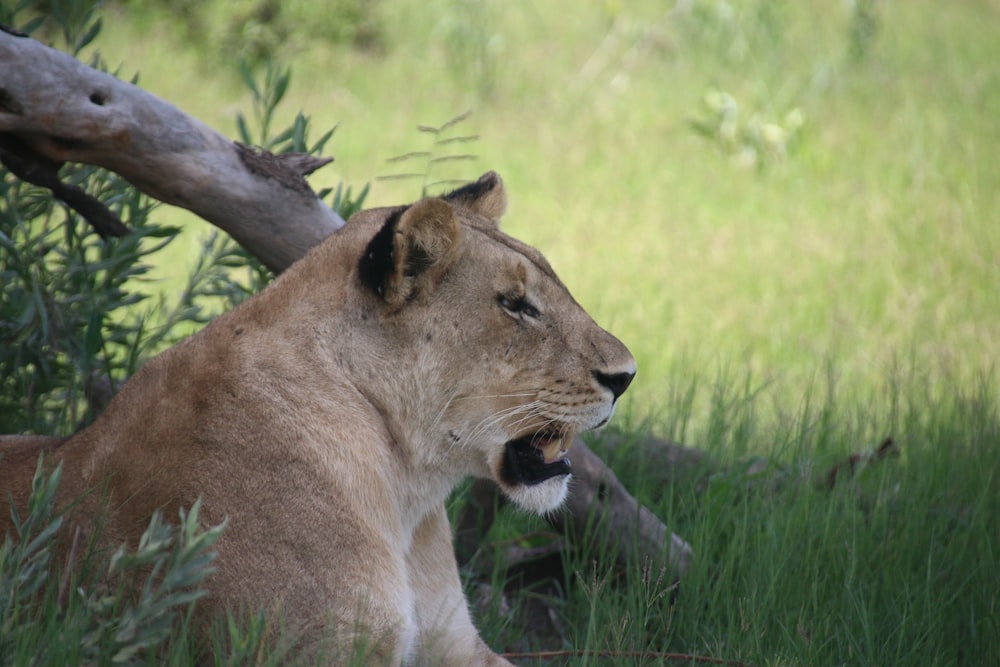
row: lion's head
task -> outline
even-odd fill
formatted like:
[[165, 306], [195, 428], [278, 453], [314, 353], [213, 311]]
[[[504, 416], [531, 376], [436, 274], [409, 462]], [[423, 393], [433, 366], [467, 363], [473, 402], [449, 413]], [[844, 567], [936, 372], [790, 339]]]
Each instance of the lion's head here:
[[492, 172], [442, 198], [428, 198], [408, 207], [374, 209], [356, 215], [339, 234], [340, 241], [322, 246], [337, 256], [325, 258], [328, 266], [349, 263], [352, 289], [335, 297], [347, 300], [347, 320], [338, 333], [337, 362], [386, 421], [393, 442], [405, 450], [404, 455], [433, 474], [492, 477], [515, 503], [534, 512], [550, 511], [564, 501], [571, 466], [565, 455], [575, 435], [605, 425], [614, 413], [616, 399], [626, 390], [636, 371], [635, 361], [622, 343], [597, 325], [573, 298], [540, 252], [500, 232], [497, 221], [507, 206], [501, 178]]

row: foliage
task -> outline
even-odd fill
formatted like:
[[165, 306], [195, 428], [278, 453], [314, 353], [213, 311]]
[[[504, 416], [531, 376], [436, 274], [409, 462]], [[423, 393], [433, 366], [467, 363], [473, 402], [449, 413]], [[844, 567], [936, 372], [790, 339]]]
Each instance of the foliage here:
[[730, 94], [720, 91], [712, 91], [704, 96], [704, 117], [691, 121], [691, 127], [701, 136], [716, 144], [724, 153], [733, 157], [740, 166], [762, 168], [767, 164], [783, 160], [796, 148], [804, 121], [803, 112], [798, 108], [790, 109], [781, 120], [767, 120], [758, 113], [749, 113], [741, 110], [738, 103]]
[[378, 3], [370, 0], [335, 0], [319, 3], [302, 0], [246, 0], [239, 3], [197, 0], [119, 0], [120, 4], [132, 11], [147, 15], [151, 21], [163, 20], [163, 13], [174, 23], [180, 23], [188, 40], [199, 45], [207, 56], [215, 60], [237, 58], [243, 59], [257, 66], [288, 55], [288, 46], [306, 40], [335, 44], [344, 44], [363, 49], [378, 49], [381, 39], [381, 27], [377, 9]]
[[[307, 140], [310, 122], [309, 118], [301, 112], [297, 113], [291, 125], [277, 134], [270, 132], [275, 113], [285, 96], [291, 81], [291, 70], [270, 59], [256, 70], [245, 60], [240, 62], [240, 73], [245, 84], [250, 91], [253, 117], [258, 130], [256, 138], [243, 112], [237, 112], [237, 127], [241, 140], [248, 145], [258, 144], [274, 154], [295, 153], [322, 154], [327, 143], [335, 133], [337, 126], [332, 127], [310, 145]], [[351, 187], [340, 183], [335, 189], [325, 188], [318, 192], [319, 199], [323, 199], [332, 193], [331, 208], [336, 211], [346, 220], [361, 209], [369, 191], [368, 183], [355, 196]], [[264, 71], [259, 78], [256, 73], [259, 69]]]
[[[0, 432], [63, 433], [91, 420], [117, 386], [136, 369], [142, 355], [150, 350], [150, 314], [138, 308], [148, 297], [140, 288], [149, 268], [147, 260], [174, 239], [180, 230], [151, 221], [156, 204], [115, 174], [85, 165], [71, 164], [63, 167], [59, 177], [105, 203], [119, 218], [129, 221], [133, 231], [123, 238], [102, 240], [78, 214], [42, 190], [17, 180], [4, 169], [0, 173], [0, 342]], [[36, 29], [61, 36], [67, 49], [76, 55], [97, 37], [102, 25], [93, 2], [54, 0], [43, 5], [26, 1], [10, 7], [0, 20], [27, 30]], [[42, 10], [49, 12], [34, 19], [19, 20], [20, 16]]]
[[418, 163], [418, 168], [411, 171], [380, 176], [378, 180], [418, 180], [421, 184], [420, 197], [428, 196], [432, 189], [442, 186], [466, 183], [466, 179], [441, 178], [438, 173], [441, 166], [447, 163], [462, 163], [474, 160], [476, 156], [466, 153], [451, 152], [453, 145], [460, 145], [478, 141], [478, 135], [453, 135], [454, 128], [472, 115], [470, 111], [454, 117], [439, 126], [418, 125], [417, 129], [429, 138], [429, 149], [408, 152], [388, 159], [390, 163], [399, 164]]
[[[54, 563], [63, 516], [56, 511], [55, 497], [61, 474], [59, 467], [46, 475], [40, 462], [33, 483], [27, 514], [22, 518], [11, 508], [15, 531], [0, 545], [0, 664], [61, 665], [78, 664], [101, 665], [141, 665], [153, 663], [168, 650], [183, 657], [191, 649], [183, 643], [165, 644], [183, 625], [190, 606], [206, 592], [200, 586], [211, 571], [210, 565], [215, 555], [209, 550], [224, 529], [220, 526], [204, 530], [200, 525], [198, 502], [188, 511], [181, 510], [178, 525], [167, 524], [159, 513], [153, 515], [134, 552], [122, 546], [106, 561], [95, 554], [93, 541], [89, 545], [74, 544], [80, 566], [59, 575], [59, 564]], [[94, 562], [106, 563], [106, 568], [93, 567]]]
[[[52, 39], [61, 38], [66, 50], [75, 56], [94, 41], [102, 27], [102, 22], [97, 12], [104, 0], [18, 0], [8, 7], [0, 6], [0, 23], [10, 26], [26, 34], [34, 34], [41, 39]], [[19, 17], [29, 15], [22, 21]]]
[[146, 270], [143, 259], [167, 244], [177, 230], [144, 224], [153, 205], [117, 176], [83, 166], [65, 169], [63, 177], [101, 195], [115, 211], [138, 223], [129, 236], [105, 243], [78, 216], [44, 194], [6, 175], [0, 183], [0, 270], [0, 341], [0, 428], [3, 432], [63, 430], [92, 416], [83, 396], [88, 388], [104, 382], [116, 383], [133, 371], [142, 350], [143, 320], [131, 310], [145, 297], [125, 285], [142, 277]]

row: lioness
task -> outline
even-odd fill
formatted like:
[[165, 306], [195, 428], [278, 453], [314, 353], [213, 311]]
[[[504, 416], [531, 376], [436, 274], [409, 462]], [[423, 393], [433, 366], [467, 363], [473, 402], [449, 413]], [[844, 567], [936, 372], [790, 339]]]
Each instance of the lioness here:
[[[64, 503], [99, 485], [109, 501], [102, 537], [108, 544], [135, 543], [156, 508], [171, 517], [201, 496], [206, 523], [229, 522], [217, 545], [217, 571], [208, 581], [209, 594], [198, 606], [201, 626], [224, 612], [266, 610], [281, 614], [303, 648], [313, 653], [331, 634], [339, 646], [350, 646], [359, 633], [375, 643], [375, 660], [381, 664], [510, 665], [486, 646], [472, 624], [460, 584], [445, 507], [446, 497], [466, 475], [489, 477], [519, 506], [540, 514], [558, 508], [566, 496], [571, 463], [564, 456], [575, 434], [605, 425], [637, 369], [627, 348], [584, 313], [538, 251], [500, 232], [497, 221], [507, 206], [501, 179], [492, 172], [442, 198], [360, 213], [256, 296], [142, 367], [92, 426], [61, 442], [13, 436], [0, 446], [0, 503], [25, 503], [39, 450], [47, 449], [47, 464], [62, 463]], [[74, 510], [74, 523], [93, 524], [96, 504], [85, 501]], [[8, 527], [8, 507], [0, 507], [0, 535]]]

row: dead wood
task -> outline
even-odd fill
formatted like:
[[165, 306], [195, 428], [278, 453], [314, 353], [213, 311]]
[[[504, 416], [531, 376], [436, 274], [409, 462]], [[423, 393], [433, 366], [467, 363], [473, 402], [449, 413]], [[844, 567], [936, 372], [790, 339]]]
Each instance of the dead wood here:
[[848, 479], [854, 475], [858, 468], [866, 464], [882, 461], [888, 458], [898, 457], [901, 451], [893, 438], [889, 437], [884, 439], [876, 450], [869, 452], [860, 452], [850, 455], [847, 460], [830, 468], [817, 485], [826, 490], [831, 490], [841, 481]]
[[48, 159], [35, 153], [14, 135], [7, 133], [0, 133], [0, 162], [14, 175], [26, 182], [49, 189], [56, 198], [64, 202], [87, 220], [102, 238], [119, 237], [129, 233], [129, 229], [107, 206], [78, 187], [59, 180], [58, 171], [63, 164]]
[[273, 271], [280, 272], [340, 226], [344, 220], [316, 197], [303, 177], [329, 160], [307, 156], [275, 156], [239, 145], [139, 87], [89, 67], [70, 56], [31, 39], [0, 30], [0, 146], [8, 157], [49, 166], [45, 187], [51, 187], [52, 167], [68, 161], [96, 165], [119, 174], [141, 191], [161, 201], [188, 209], [229, 234]]

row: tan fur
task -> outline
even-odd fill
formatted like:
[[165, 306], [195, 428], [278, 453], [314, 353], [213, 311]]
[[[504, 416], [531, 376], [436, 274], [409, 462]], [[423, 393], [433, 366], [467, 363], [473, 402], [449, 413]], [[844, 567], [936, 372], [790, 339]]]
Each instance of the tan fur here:
[[[567, 437], [603, 425], [612, 415], [615, 396], [600, 377], [630, 378], [636, 367], [627, 349], [581, 310], [539, 252], [501, 233], [496, 224], [507, 202], [500, 179], [490, 172], [471, 189], [411, 206], [363, 211], [255, 297], [142, 367], [92, 426], [66, 440], [13, 436], [0, 440], [0, 534], [9, 528], [7, 498], [24, 505], [39, 452], [45, 449], [47, 464], [63, 464], [63, 503], [97, 486], [108, 499], [104, 535], [107, 544], [135, 543], [156, 508], [171, 517], [201, 496], [205, 524], [229, 523], [218, 544], [217, 572], [209, 579], [209, 596], [198, 605], [200, 626], [227, 612], [266, 610], [281, 615], [304, 649], [314, 650], [329, 636], [348, 647], [356, 631], [378, 640], [380, 664], [507, 665], [480, 640], [468, 613], [454, 558], [444, 499], [466, 475], [494, 478], [514, 502], [535, 513], [553, 510], [564, 501], [568, 477], [558, 476], [534, 485], [513, 482], [502, 473], [506, 442], [538, 431], [557, 432]], [[380, 229], [396, 218], [385, 279], [373, 289], [362, 260]], [[72, 522], [93, 526], [97, 502], [78, 504]], [[514, 297], [526, 299], [537, 310], [522, 312], [510, 306]]]

